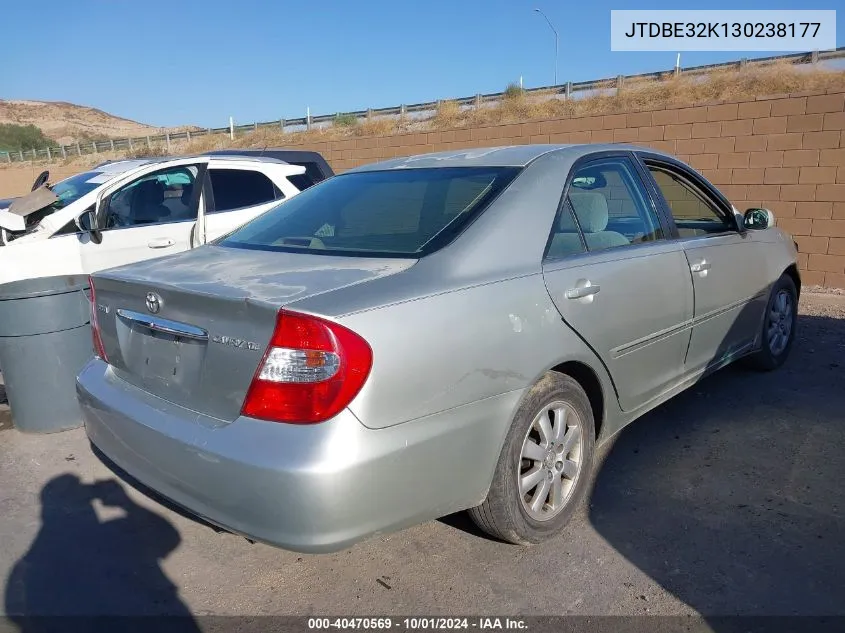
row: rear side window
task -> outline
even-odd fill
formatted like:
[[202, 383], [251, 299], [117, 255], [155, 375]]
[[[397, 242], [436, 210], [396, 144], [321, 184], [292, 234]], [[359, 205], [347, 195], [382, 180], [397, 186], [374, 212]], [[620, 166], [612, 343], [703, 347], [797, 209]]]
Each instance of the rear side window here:
[[221, 212], [258, 205], [284, 198], [283, 194], [267, 176], [260, 172], [256, 171], [232, 169], [209, 169], [208, 173], [211, 181], [215, 212]]
[[293, 250], [331, 254], [381, 256], [423, 255], [438, 249], [453, 238], [467, 222], [477, 215], [513, 180], [520, 169], [508, 167], [410, 169], [344, 174], [325, 181], [292, 198], [282, 205], [241, 228], [220, 242], [224, 246], [273, 250]]
[[574, 173], [567, 197], [567, 205], [573, 212], [588, 250], [595, 251], [662, 239], [663, 233], [656, 213], [650, 204], [644, 187], [631, 161], [622, 157], [610, 157], [589, 162]]

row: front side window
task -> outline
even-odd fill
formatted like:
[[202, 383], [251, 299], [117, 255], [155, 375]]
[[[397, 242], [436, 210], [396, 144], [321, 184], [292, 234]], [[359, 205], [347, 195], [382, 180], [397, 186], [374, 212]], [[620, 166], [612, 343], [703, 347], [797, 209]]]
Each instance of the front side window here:
[[221, 212], [258, 205], [283, 199], [284, 195], [266, 175], [257, 171], [238, 169], [220, 169], [210, 168], [208, 172], [211, 183], [214, 200], [214, 212]]
[[721, 212], [715, 202], [710, 200], [691, 183], [678, 174], [668, 168], [648, 163], [648, 168], [670, 211], [681, 237], [693, 237], [701, 235], [717, 234], [735, 230], [733, 222]]
[[178, 221], [195, 220], [197, 216], [197, 205], [193, 203], [194, 186], [198, 172], [198, 167], [194, 165], [183, 165], [169, 168], [146, 175], [128, 184], [114, 192], [107, 200], [101, 225], [105, 228], [119, 228]]
[[649, 201], [641, 181], [629, 159], [620, 156], [593, 161], [578, 168], [573, 175], [561, 221], [557, 230], [566, 237], [557, 238], [575, 252], [580, 247], [574, 237], [569, 237], [577, 228], [569, 215], [573, 213], [588, 250], [595, 251], [662, 239], [663, 232], [656, 214]]
[[436, 250], [449, 241], [473, 218], [477, 216], [519, 173], [519, 167], [468, 167], [464, 168], [426, 168], [350, 173], [334, 177], [308, 189], [219, 241], [222, 246], [271, 250], [290, 250], [343, 255], [393, 256], [420, 256]]
[[88, 171], [68, 178], [50, 186], [50, 190], [59, 198], [55, 204], [57, 208], [65, 207], [100, 186], [113, 176], [104, 172], [92, 171]]
[[[53, 203], [34, 212], [29, 214], [25, 218], [25, 231], [9, 235], [10, 240], [30, 233], [38, 227], [43, 220], [58, 210], [70, 205], [110, 180], [114, 175], [106, 172], [90, 171], [75, 175], [49, 186], [50, 191], [58, 198]], [[67, 227], [62, 227], [63, 233], [56, 233], [55, 235], [67, 233]]]

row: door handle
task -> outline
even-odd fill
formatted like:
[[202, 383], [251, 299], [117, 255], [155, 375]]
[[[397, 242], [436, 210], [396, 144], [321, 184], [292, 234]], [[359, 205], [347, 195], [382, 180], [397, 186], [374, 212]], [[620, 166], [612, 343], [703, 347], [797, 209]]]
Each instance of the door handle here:
[[174, 240], [170, 238], [160, 238], [148, 242], [148, 247], [153, 249], [160, 248], [166, 248], [171, 246], [175, 244]]
[[703, 260], [695, 263], [690, 266], [691, 272], [696, 273], [705, 273], [711, 268], [711, 264], [706, 261], [707, 260]]
[[598, 293], [601, 289], [599, 285], [592, 285], [588, 280], [586, 285], [580, 286], [567, 290], [565, 294], [567, 299], [578, 299], [586, 297], [590, 297]]

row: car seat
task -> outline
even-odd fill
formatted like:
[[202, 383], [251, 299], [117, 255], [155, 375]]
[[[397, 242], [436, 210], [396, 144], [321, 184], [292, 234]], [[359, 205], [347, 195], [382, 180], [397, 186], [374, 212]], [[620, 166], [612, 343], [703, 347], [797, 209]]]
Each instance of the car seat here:
[[193, 183], [187, 183], [182, 186], [182, 191], [180, 197], [181, 201], [186, 207], [190, 207], [191, 202], [193, 193], [193, 189], [194, 187]]
[[170, 210], [170, 221], [196, 220], [196, 210], [192, 211], [192, 206], [191, 206], [194, 189], [193, 182], [182, 185], [181, 195], [177, 198], [172, 198], [165, 202], [165, 206], [168, 206]]
[[594, 250], [600, 250], [613, 247], [627, 245], [631, 243], [625, 236], [618, 232], [605, 230], [609, 220], [609, 215], [607, 201], [603, 194], [595, 191], [570, 191], [569, 198], [589, 249]]
[[131, 207], [130, 219], [133, 224], [145, 224], [159, 222], [170, 215], [170, 210], [163, 204], [164, 198], [164, 185], [155, 180], [149, 180], [140, 183], [134, 192]]
[[559, 223], [551, 242], [548, 253], [548, 257], [555, 258], [582, 252], [584, 250], [578, 228], [569, 209], [564, 207], [561, 212]]

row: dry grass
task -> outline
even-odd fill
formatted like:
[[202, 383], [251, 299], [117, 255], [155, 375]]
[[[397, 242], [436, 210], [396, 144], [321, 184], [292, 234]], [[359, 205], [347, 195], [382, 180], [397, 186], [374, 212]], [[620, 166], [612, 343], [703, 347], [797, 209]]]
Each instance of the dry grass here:
[[44, 134], [58, 143], [68, 145], [78, 141], [84, 143], [95, 139], [122, 138], [154, 134], [158, 134], [160, 129], [118, 117], [94, 108], [61, 102], [50, 102], [26, 100], [0, 100], [0, 123], [32, 124], [41, 129]]
[[338, 114], [333, 122], [333, 126], [342, 127], [353, 127], [359, 125], [359, 118], [352, 114]]
[[567, 100], [560, 99], [550, 92], [525, 93], [517, 86], [509, 86], [504, 98], [496, 104], [479, 108], [462, 108], [454, 101], [443, 100], [432, 117], [422, 120], [377, 118], [310, 131], [285, 134], [274, 132], [269, 136], [260, 131], [229, 141], [224, 136], [221, 142], [227, 146], [244, 147], [259, 147], [274, 144], [317, 142], [349, 137], [380, 136], [411, 130], [417, 131], [438, 130], [531, 120], [575, 117], [647, 109], [690, 106], [702, 103], [823, 89], [845, 89], [845, 71], [808, 70], [784, 63], [759, 68], [751, 67], [744, 70], [717, 70], [699, 77], [675, 76], [671, 73], [658, 80], [630, 81], [618, 92], [612, 82], [598, 88], [589, 96]]
[[[717, 70], [699, 77], [666, 75], [658, 80], [630, 81], [617, 91], [612, 81], [588, 95], [566, 101], [549, 92], [524, 93], [518, 86], [509, 85], [504, 98], [497, 103], [476, 108], [462, 108], [454, 101], [442, 101], [432, 117], [425, 119], [386, 117], [360, 120], [353, 123], [341, 114], [332, 126], [303, 131], [282, 133], [279, 128], [265, 127], [230, 140], [227, 134], [195, 137], [190, 143], [171, 143], [171, 152], [175, 154], [196, 153], [228, 148], [256, 148], [317, 143], [347, 138], [383, 136], [409, 131], [427, 131], [536, 120], [574, 117], [622, 112], [634, 110], [689, 106], [704, 103], [825, 89], [845, 89], [845, 71], [800, 68], [786, 63], [760, 67], [750, 67], [743, 70]], [[90, 165], [108, 158], [127, 157], [129, 152], [68, 158], [70, 164]], [[165, 149], [159, 146], [150, 149], [140, 148], [130, 154], [134, 157], [166, 154]]]
[[402, 131], [404, 125], [406, 125], [406, 121], [402, 119], [392, 118], [374, 118], [361, 122], [354, 131], [356, 136], [384, 136], [396, 133]]
[[845, 89], [845, 71], [803, 70], [788, 64], [776, 64], [763, 68], [749, 68], [743, 71], [729, 70], [718, 70], [701, 77], [676, 77], [671, 74], [659, 80], [645, 80], [627, 83], [618, 92], [612, 82], [598, 88], [592, 95], [566, 101], [549, 94], [538, 93], [528, 94], [514, 91], [495, 106], [458, 111], [451, 109], [444, 114], [439, 112], [432, 120], [432, 130], [444, 127], [466, 127], [540, 119], [562, 118], [604, 114], [642, 109], [691, 106], [702, 103], [823, 89]]
[[295, 144], [324, 142], [352, 137], [361, 137], [384, 136], [403, 131], [408, 127], [405, 119], [384, 117], [361, 120], [351, 124], [346, 122], [312, 130], [282, 133], [281, 129], [268, 127], [237, 136], [233, 140], [224, 134], [196, 137], [189, 143], [182, 142], [178, 149], [183, 153], [200, 153], [217, 149], [234, 148], [261, 148]]
[[459, 105], [453, 101], [441, 101], [433, 118], [429, 120], [429, 125], [430, 129], [447, 129], [460, 125], [463, 118], [463, 112]]
[[132, 149], [114, 153], [126, 158], [139, 158], [160, 157], [167, 156], [168, 154], [166, 147], [160, 144], [152, 144], [149, 146], [143, 145]]

